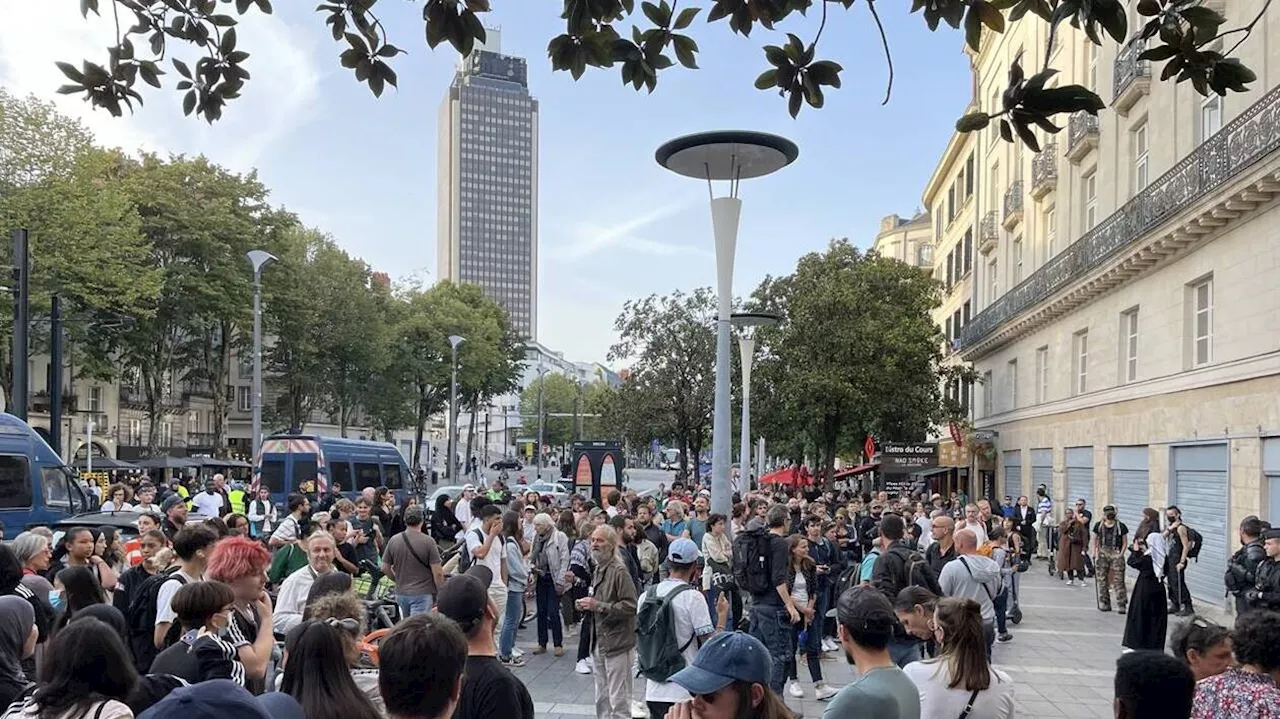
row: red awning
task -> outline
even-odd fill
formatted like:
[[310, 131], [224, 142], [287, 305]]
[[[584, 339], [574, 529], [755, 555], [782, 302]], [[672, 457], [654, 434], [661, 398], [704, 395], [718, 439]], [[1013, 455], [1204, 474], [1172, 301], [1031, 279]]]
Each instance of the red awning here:
[[763, 476], [758, 480], [762, 484], [781, 484], [791, 486], [795, 485], [797, 481], [797, 473], [794, 468], [788, 467]]
[[879, 468], [879, 462], [874, 463], [869, 463], [841, 470], [834, 475], [835, 480], [850, 476], [862, 474]]

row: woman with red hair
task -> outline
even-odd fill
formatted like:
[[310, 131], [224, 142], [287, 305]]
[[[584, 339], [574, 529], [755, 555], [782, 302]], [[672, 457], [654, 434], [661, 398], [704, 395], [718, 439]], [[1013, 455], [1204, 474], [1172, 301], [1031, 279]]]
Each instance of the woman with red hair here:
[[267, 580], [266, 571], [271, 559], [269, 552], [258, 542], [243, 536], [233, 536], [220, 541], [214, 547], [207, 564], [205, 578], [230, 585], [234, 595], [234, 606], [228, 630], [228, 639], [237, 651], [239, 661], [244, 665], [246, 676], [246, 687], [258, 694], [265, 688], [266, 673], [274, 645], [272, 629], [272, 603], [265, 590]]

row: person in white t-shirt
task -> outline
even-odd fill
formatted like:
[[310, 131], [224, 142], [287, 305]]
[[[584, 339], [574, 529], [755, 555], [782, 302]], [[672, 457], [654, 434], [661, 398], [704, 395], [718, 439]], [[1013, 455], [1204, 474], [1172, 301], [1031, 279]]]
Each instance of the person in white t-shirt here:
[[981, 518], [981, 514], [978, 505], [974, 503], [971, 503], [966, 506], [965, 511], [966, 516], [962, 527], [958, 527], [956, 531], [967, 529], [973, 532], [977, 539], [977, 546], [981, 547], [987, 543], [988, 537], [985, 525]]
[[465, 484], [463, 488], [462, 492], [455, 503], [454, 512], [457, 519], [464, 531], [469, 532], [471, 523], [473, 518], [473, 509], [471, 505], [472, 501], [477, 495], [473, 484]]
[[486, 503], [476, 514], [477, 526], [466, 530], [466, 546], [472, 557], [473, 565], [477, 564], [486, 566], [492, 571], [493, 579], [487, 591], [497, 608], [497, 618], [495, 632], [500, 635], [507, 601], [507, 565], [504, 552], [504, 542], [501, 536], [501, 523], [502, 509], [496, 505]]
[[[685, 666], [692, 666], [701, 645], [714, 634], [723, 630], [729, 611], [727, 596], [721, 592], [717, 608], [720, 625], [714, 627], [705, 597], [691, 583], [700, 554], [696, 544], [689, 538], [680, 538], [669, 544], [667, 560], [669, 577], [648, 589], [637, 604], [637, 613], [643, 612], [646, 603], [660, 601], [673, 592], [680, 591], [670, 600], [676, 644], [682, 648]], [[646, 678], [645, 700], [650, 717], [663, 717], [674, 705], [691, 700], [689, 692], [676, 683]]]

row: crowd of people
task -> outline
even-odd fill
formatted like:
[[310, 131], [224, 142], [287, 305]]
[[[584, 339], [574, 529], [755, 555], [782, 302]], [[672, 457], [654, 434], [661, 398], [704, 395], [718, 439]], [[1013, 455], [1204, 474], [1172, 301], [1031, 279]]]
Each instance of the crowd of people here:
[[[571, 662], [576, 673], [593, 675], [596, 717], [790, 719], [786, 698], [823, 700], [830, 719], [1002, 719], [1015, 716], [1014, 679], [991, 662], [995, 645], [1013, 641], [1019, 576], [1040, 556], [1061, 580], [1078, 587], [1094, 576], [1099, 610], [1129, 613], [1114, 685], [1116, 717], [1280, 718], [1280, 531], [1251, 516], [1240, 527], [1241, 545], [1225, 574], [1241, 614], [1233, 630], [1194, 615], [1172, 625], [1171, 654], [1165, 652], [1168, 615], [1191, 611], [1182, 575], [1200, 537], [1171, 506], [1163, 530], [1153, 509], [1132, 535], [1109, 505], [1096, 523], [1082, 500], [1056, 518], [1047, 491], [998, 504], [956, 496], [905, 497], [780, 489], [750, 491], [734, 499], [729, 516], [710, 512], [710, 492], [678, 486], [643, 495], [611, 488], [599, 502], [575, 494], [561, 507], [550, 495], [466, 486], [458, 497], [443, 493], [432, 508], [382, 489], [290, 495], [282, 506], [214, 476], [202, 488], [125, 482], [108, 490], [109, 511], [137, 510], [137, 535], [122, 536], [114, 527], [31, 528], [0, 548], [0, 702], [6, 719], [109, 719], [176, 716], [197, 703], [249, 716], [368, 719], [534, 717], [534, 702], [520, 675], [519, 632], [533, 633], [532, 653]], [[825, 680], [822, 661], [842, 656], [855, 668], [855, 680], [839, 689]], [[394, 585], [394, 606], [368, 601], [382, 585]], [[1126, 564], [1139, 570], [1131, 593], [1123, 577]]]

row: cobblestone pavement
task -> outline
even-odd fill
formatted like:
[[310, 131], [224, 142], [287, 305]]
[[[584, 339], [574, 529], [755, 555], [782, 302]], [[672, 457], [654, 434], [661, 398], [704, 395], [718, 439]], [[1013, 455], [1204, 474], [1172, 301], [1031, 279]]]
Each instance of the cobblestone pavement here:
[[[1096, 586], [1090, 579], [1087, 587], [1070, 587], [1048, 576], [1044, 563], [1036, 561], [1030, 571], [1021, 575], [1021, 607], [1025, 616], [1020, 625], [1010, 627], [1014, 641], [995, 645], [994, 658], [997, 665], [1011, 674], [1015, 682], [1019, 717], [1070, 717], [1075, 718], [1112, 717], [1114, 663], [1119, 654], [1125, 616], [1096, 610]], [[552, 719], [595, 716], [593, 677], [574, 673], [577, 634], [566, 638], [566, 655], [557, 659], [550, 654], [533, 656], [535, 634], [532, 624], [518, 636], [518, 644], [526, 653], [527, 665], [514, 671], [529, 688], [540, 718]], [[830, 653], [821, 665], [827, 682], [837, 689], [852, 680], [852, 669], [838, 653]], [[803, 701], [787, 697], [788, 704], [806, 717], [820, 717], [825, 704], [815, 701], [803, 660], [799, 670], [806, 697]], [[1231, 621], [1200, 602], [1198, 610], [1220, 622]], [[634, 681], [636, 699], [643, 700], [643, 679]], [[1170, 630], [1178, 619], [1170, 617]]]

